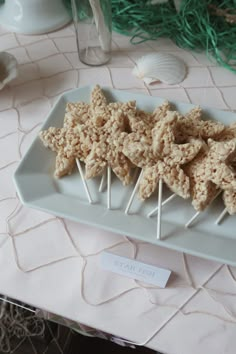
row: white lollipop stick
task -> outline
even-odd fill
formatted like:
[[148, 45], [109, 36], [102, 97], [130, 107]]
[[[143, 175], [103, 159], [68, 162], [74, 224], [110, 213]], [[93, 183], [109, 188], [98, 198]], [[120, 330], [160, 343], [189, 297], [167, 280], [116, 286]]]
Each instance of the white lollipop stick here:
[[107, 168], [107, 209], [111, 209], [111, 169], [109, 165]]
[[162, 179], [159, 180], [158, 195], [158, 205], [157, 222], [157, 239], [161, 239], [161, 219], [162, 203], [162, 195], [163, 183]]
[[219, 225], [220, 224], [222, 220], [228, 212], [226, 207], [221, 213], [215, 222], [215, 224]]
[[79, 159], [76, 158], [76, 163], [81, 177], [83, 185], [84, 188], [89, 202], [91, 204], [93, 203], [88, 187], [85, 179], [84, 176], [81, 165]]
[[[163, 206], [170, 202], [172, 200], [178, 196], [174, 193], [175, 194], [173, 194], [162, 202], [161, 206]], [[150, 217], [158, 211], [158, 207], [159, 206], [155, 207], [152, 211], [147, 214], [147, 217]]]
[[185, 226], [187, 229], [190, 225], [191, 227], [191, 225], [195, 219], [199, 216], [201, 212], [199, 211], [197, 212], [193, 215], [193, 216], [185, 225]]
[[[199, 212], [196, 212], [193, 216], [185, 225], [186, 228], [188, 228], [196, 218], [200, 215], [201, 211], [197, 211]], [[221, 194], [222, 190], [218, 191], [218, 192], [212, 200], [211, 202], [212, 202]]]
[[102, 176], [101, 181], [99, 187], [99, 192], [102, 192], [104, 188], [105, 176], [105, 172]]
[[139, 177], [136, 183], [130, 198], [128, 202], [127, 206], [125, 210], [125, 214], [128, 214], [129, 210], [134, 198], [136, 192], [141, 179], [143, 174], [143, 170], [141, 170]]

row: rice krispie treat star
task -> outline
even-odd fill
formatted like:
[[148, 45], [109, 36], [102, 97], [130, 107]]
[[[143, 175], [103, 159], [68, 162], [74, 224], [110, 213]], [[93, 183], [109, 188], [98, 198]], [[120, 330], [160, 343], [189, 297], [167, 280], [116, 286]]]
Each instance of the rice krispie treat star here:
[[190, 188], [192, 200], [192, 204], [197, 211], [202, 211], [208, 206], [217, 194], [220, 189], [227, 190], [232, 189], [236, 189], [236, 178], [235, 173], [231, 167], [229, 166], [230, 162], [235, 156], [236, 143], [232, 140], [227, 142], [217, 142], [211, 139], [208, 139], [208, 146], [201, 150], [200, 154], [197, 155], [194, 160], [187, 164], [184, 168], [185, 173], [190, 177]]
[[[42, 131], [39, 135], [45, 146], [49, 148], [57, 153], [56, 161], [55, 176], [60, 177], [71, 172], [75, 164], [75, 159], [77, 158], [82, 161], [86, 161], [86, 177], [92, 177], [103, 171], [109, 160], [109, 164], [120, 179], [126, 184], [130, 182], [129, 172], [130, 168], [130, 164], [122, 152], [121, 133], [127, 130], [127, 115], [136, 111], [136, 101], [124, 102], [116, 102], [108, 104], [104, 95], [100, 87], [96, 86], [91, 94], [91, 104], [83, 102], [69, 103], [66, 106], [66, 111], [64, 121], [63, 128], [58, 128], [50, 127], [47, 131]], [[105, 144], [106, 150], [100, 158], [98, 158], [98, 151], [103, 149], [103, 143]], [[122, 117], [122, 123], [120, 118], [116, 119], [114, 112], [118, 112], [117, 117]], [[113, 147], [111, 152], [108, 151], [108, 144]], [[97, 165], [98, 160], [103, 163]], [[112, 135], [114, 133], [114, 142]], [[118, 145], [115, 148], [114, 144]]]
[[96, 85], [91, 94], [91, 102], [90, 104], [82, 102], [68, 103], [66, 107], [66, 112], [63, 126], [69, 129], [73, 127], [73, 131], [70, 131], [68, 145], [68, 149], [70, 148], [75, 157], [83, 161], [87, 156], [90, 153], [92, 144], [99, 141], [100, 128], [109, 120], [113, 110], [121, 110], [124, 112], [128, 112], [136, 109], [136, 102], [116, 102], [108, 104], [106, 99], [100, 86]]
[[91, 142], [96, 140], [97, 136], [90, 122], [89, 109], [90, 105], [83, 102], [78, 102], [76, 103], [68, 103], [66, 106], [66, 111], [62, 128], [58, 128], [52, 127], [39, 133], [40, 138], [46, 147], [48, 147], [53, 151], [57, 152], [55, 172], [54, 175], [59, 178], [67, 174], [70, 174], [75, 164], [75, 159], [77, 158], [82, 161], [86, 158], [90, 151]]
[[128, 115], [129, 135], [126, 139], [126, 145], [130, 143], [132, 144], [129, 150], [129, 154], [130, 158], [134, 165], [139, 166], [140, 162], [144, 159], [150, 158], [150, 162], [155, 157], [151, 157], [153, 153], [152, 148], [152, 130], [157, 122], [165, 117], [171, 105], [166, 101], [161, 105], [156, 108], [153, 113], [148, 113], [144, 111], [138, 109], [134, 112], [130, 112]]
[[[125, 139], [125, 153], [129, 154], [129, 158], [133, 163], [135, 165], [141, 167], [143, 166], [143, 160], [145, 160], [145, 163], [153, 165], [154, 164], [155, 156], [154, 158], [152, 143], [153, 143], [152, 136], [152, 130], [156, 123], [154, 119], [154, 115], [151, 113], [147, 113], [138, 109], [137, 111], [130, 114], [128, 116], [130, 131], [131, 132]], [[155, 114], [158, 118], [157, 117], [157, 121], [162, 118], [164, 118], [167, 113], [166, 108], [167, 110], [168, 105], [167, 101], [163, 104], [155, 109]]]
[[143, 136], [141, 140], [134, 133], [130, 134], [125, 138], [123, 152], [132, 162], [143, 169], [143, 175], [140, 182], [139, 189], [139, 198], [144, 199], [149, 198], [155, 190], [158, 182], [161, 178], [173, 192], [184, 198], [188, 198], [190, 194], [189, 178], [185, 174], [181, 167], [184, 164], [190, 161], [194, 158], [201, 148], [202, 144], [199, 140], [192, 140], [188, 143], [179, 145], [175, 143], [175, 137], [174, 135], [175, 127], [178, 117], [176, 112], [168, 112], [167, 115], [157, 122], [152, 132], [151, 141], [149, 137]]
[[192, 137], [201, 138], [205, 140], [209, 138], [213, 138], [219, 135], [224, 129], [224, 124], [210, 120], [202, 120], [202, 111], [200, 107], [195, 107], [189, 112], [183, 116], [179, 115], [178, 118], [178, 123], [176, 127], [176, 142], [180, 143], [185, 142], [188, 137]]

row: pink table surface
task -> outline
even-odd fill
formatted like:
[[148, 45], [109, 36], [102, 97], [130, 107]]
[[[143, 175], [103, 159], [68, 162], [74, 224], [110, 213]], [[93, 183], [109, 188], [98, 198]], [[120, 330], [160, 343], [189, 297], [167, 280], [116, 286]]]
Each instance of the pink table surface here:
[[[176, 252], [142, 242], [131, 241], [124, 237], [49, 215], [35, 210], [20, 206], [12, 180], [12, 176], [18, 163], [39, 130], [41, 124], [60, 94], [74, 88], [98, 83], [118, 89], [142, 93], [227, 110], [236, 110], [236, 75], [208, 61], [205, 55], [193, 53], [177, 48], [168, 38], [148, 42], [134, 46], [129, 43], [129, 38], [117, 34], [113, 34], [113, 56], [111, 62], [105, 66], [93, 68], [85, 66], [78, 61], [73, 30], [71, 26], [56, 32], [38, 36], [27, 36], [8, 32], [0, 28], [0, 51], [7, 51], [15, 55], [19, 64], [19, 77], [0, 92], [0, 279], [0, 293], [10, 296], [45, 310], [131, 340], [168, 354], [235, 354], [236, 342], [236, 283], [236, 269], [210, 261]], [[163, 84], [147, 87], [130, 73], [136, 59], [142, 55], [157, 50], [172, 53], [184, 59], [188, 66], [188, 76], [181, 85], [169, 86]], [[102, 270], [98, 265], [101, 251], [107, 247], [117, 254], [132, 257], [137, 253], [137, 259], [171, 269], [173, 273], [166, 289], [158, 289]]]

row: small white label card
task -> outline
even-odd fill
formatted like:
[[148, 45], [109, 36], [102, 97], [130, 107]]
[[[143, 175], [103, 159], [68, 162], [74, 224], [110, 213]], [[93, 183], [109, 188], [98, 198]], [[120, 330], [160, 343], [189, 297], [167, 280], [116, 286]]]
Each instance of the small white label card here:
[[101, 253], [101, 265], [103, 269], [125, 276], [134, 279], [138, 280], [158, 286], [158, 287], [165, 288], [171, 273], [171, 270], [161, 268], [141, 262], [124, 257], [116, 255], [106, 251]]

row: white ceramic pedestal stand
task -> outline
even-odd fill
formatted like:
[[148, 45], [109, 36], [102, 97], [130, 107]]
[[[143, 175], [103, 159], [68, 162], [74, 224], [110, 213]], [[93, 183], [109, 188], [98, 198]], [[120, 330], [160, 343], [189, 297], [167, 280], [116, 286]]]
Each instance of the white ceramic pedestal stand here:
[[26, 34], [41, 34], [49, 32], [57, 29], [65, 25], [71, 21], [71, 17], [65, 7], [62, 0], [6, 0], [0, 7], [0, 24], [11, 31]]

